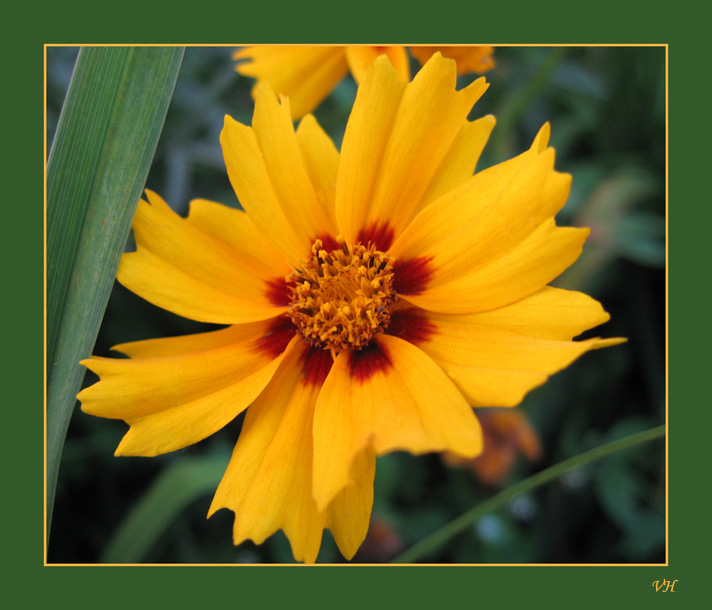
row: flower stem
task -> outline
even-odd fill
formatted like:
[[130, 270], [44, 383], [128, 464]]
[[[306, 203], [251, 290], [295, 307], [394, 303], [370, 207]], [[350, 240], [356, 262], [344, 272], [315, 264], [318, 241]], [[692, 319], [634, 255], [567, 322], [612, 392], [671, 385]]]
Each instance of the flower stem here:
[[434, 532], [392, 560], [393, 563], [412, 563], [427, 555], [476, 522], [480, 517], [504, 504], [519, 494], [530, 491], [559, 477], [569, 471], [614, 453], [651, 440], [664, 436], [666, 427], [662, 425], [657, 427], [610, 442], [553, 465], [530, 477], [515, 484], [469, 510], [440, 529]]

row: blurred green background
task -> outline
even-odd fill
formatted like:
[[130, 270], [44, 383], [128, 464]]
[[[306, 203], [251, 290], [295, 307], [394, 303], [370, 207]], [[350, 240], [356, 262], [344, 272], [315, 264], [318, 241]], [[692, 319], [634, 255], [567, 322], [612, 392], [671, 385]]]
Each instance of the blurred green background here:
[[[666, 394], [665, 178], [666, 172], [666, 60], [664, 47], [497, 47], [497, 66], [486, 75], [491, 85], [469, 118], [495, 114], [498, 122], [477, 169], [503, 161], [527, 148], [543, 122], [550, 121], [558, 169], [574, 175], [571, 198], [557, 218], [559, 224], [591, 227], [591, 234], [580, 260], [554, 283], [559, 286], [584, 291], [602, 302], [612, 319], [586, 336], [627, 336], [626, 345], [592, 352], [530, 394], [520, 407], [539, 436], [543, 454], [535, 461], [519, 456], [505, 479], [485, 485], [468, 468], [446, 466], [438, 455], [416, 457], [400, 452], [378, 459], [371, 533], [354, 561], [383, 563], [502, 488], [545, 467], [600, 444], [665, 422]], [[241, 418], [204, 442], [159, 458], [116, 458], [112, 455], [127, 426], [121, 422], [87, 416], [75, 409], [62, 458], [48, 557], [48, 563], [230, 563], [293, 562], [287, 540], [280, 531], [259, 547], [248, 542], [236, 548], [231, 543], [232, 512], [224, 510], [206, 520], [209, 504], [240, 430]], [[422, 560], [431, 563], [654, 563], [665, 561], [665, 442], [658, 440], [591, 464], [515, 500], [484, 518], [444, 547]], [[218, 140], [225, 113], [246, 124], [252, 119], [251, 80], [235, 74], [231, 47], [188, 47], [147, 184], [184, 216], [191, 198], [206, 198], [239, 207], [226, 173]], [[145, 302], [115, 283], [94, 353], [109, 356], [111, 346], [128, 341], [198, 332], [214, 327], [185, 320]], [[78, 50], [70, 46], [47, 48], [47, 137], [51, 144]], [[339, 146], [357, 88], [349, 75], [313, 113]], [[327, 531], [318, 562], [343, 562]], [[84, 384], [97, 381], [89, 372]], [[477, 76], [462, 77], [462, 86]]]

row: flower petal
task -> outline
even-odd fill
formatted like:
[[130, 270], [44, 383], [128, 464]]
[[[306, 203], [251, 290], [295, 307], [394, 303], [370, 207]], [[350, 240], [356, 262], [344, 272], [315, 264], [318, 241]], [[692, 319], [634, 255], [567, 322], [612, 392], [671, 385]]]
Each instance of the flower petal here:
[[116, 345], [111, 349], [126, 355], [132, 359], [141, 359], [188, 355], [252, 341], [256, 341], [265, 346], [265, 337], [277, 330], [282, 330], [282, 340], [288, 342], [291, 337], [287, 338], [288, 327], [276, 321], [265, 321], [261, 322], [236, 325], [214, 331], [187, 335], [137, 341]]
[[521, 242], [547, 220], [551, 218], [563, 207], [569, 194], [571, 177], [554, 171], [554, 150], [549, 148], [539, 152], [535, 149], [541, 144], [538, 138], [530, 150], [516, 158], [478, 173], [467, 182], [445, 194], [419, 214], [393, 246], [391, 254], [404, 261], [419, 257], [430, 258], [436, 271], [431, 284], [444, 283], [500, 257]]
[[495, 116], [488, 115], [473, 122], [466, 121], [454, 141], [433, 178], [419, 206], [418, 211], [461, 184], [472, 176], [480, 156], [496, 123]]
[[[234, 542], [238, 544], [249, 538], [259, 544], [278, 529], [283, 529], [290, 542], [295, 559], [308, 562], [315, 561], [319, 550], [323, 529], [327, 522], [327, 511], [319, 511], [312, 495], [312, 431], [314, 404], [322, 383], [332, 365], [330, 352], [309, 347], [303, 340], [294, 351], [287, 356], [273, 380], [248, 411], [232, 458], [210, 508], [209, 515], [223, 507], [235, 511]], [[329, 514], [328, 522], [338, 524], [339, 536], [355, 535], [358, 545], [366, 534], [371, 504], [360, 499], [367, 493], [364, 488], [372, 485], [372, 474], [366, 466], [358, 474], [361, 480], [354, 490], [335, 501], [335, 514]], [[355, 510], [350, 516], [343, 513], [355, 500]]]
[[[499, 320], [506, 322], [502, 328], [498, 326], [497, 316], [479, 315], [459, 315], [438, 314], [417, 309], [398, 310], [393, 316], [387, 332], [415, 344], [433, 359], [454, 382], [470, 404], [477, 407], [514, 406], [520, 403], [526, 393], [544, 382], [551, 375], [567, 366], [586, 351], [619, 343], [620, 339], [593, 339], [577, 342], [556, 340], [512, 332], [511, 328], [522, 322], [525, 330], [531, 321], [543, 315], [541, 310], [533, 312], [531, 319], [526, 313], [528, 299], [511, 307], [509, 313], [500, 309]], [[550, 314], [559, 314], [567, 307], [563, 304], [549, 307]], [[555, 329], [554, 335], [563, 331], [557, 322], [553, 321], [547, 325]], [[593, 319], [585, 315], [578, 320], [583, 323], [582, 331]], [[541, 299], [537, 297], [530, 300], [536, 307], [554, 295]], [[542, 335], [551, 334], [544, 323]], [[570, 326], [563, 334], [570, 334]]]
[[[337, 186], [337, 216], [341, 230], [347, 240], [366, 241], [366, 237], [385, 226], [390, 230], [391, 238], [376, 244], [382, 251], [389, 248], [393, 238], [407, 226], [461, 129], [473, 105], [488, 86], [482, 78], [459, 92], [455, 90], [456, 78], [454, 62], [435, 55], [407, 86], [401, 95], [396, 83], [400, 83], [389, 63], [378, 58], [361, 85], [344, 137]], [[378, 108], [377, 121], [372, 118], [374, 105]], [[372, 91], [379, 85], [389, 92]]]
[[347, 46], [345, 50], [349, 68], [355, 80], [360, 83], [363, 79], [367, 70], [379, 55], [386, 55], [395, 69], [400, 79], [406, 81], [410, 81], [410, 69], [408, 56], [404, 46], [369, 46], [365, 45], [363, 46]]
[[[311, 494], [311, 429], [313, 405], [320, 386], [299, 382], [305, 365], [304, 358], [311, 352], [303, 340], [280, 369], [274, 380], [249, 409], [227, 470], [218, 488], [210, 508], [209, 516], [221, 507], [235, 511], [234, 532], [234, 543], [239, 544], [250, 537], [258, 545], [281, 527], [290, 541], [295, 560], [313, 562], [319, 550], [325, 518], [317, 509]], [[317, 358], [320, 352], [313, 352]]]
[[226, 116], [221, 142], [229, 177], [242, 206], [259, 229], [294, 267], [298, 267], [309, 254], [314, 238], [336, 234], [330, 215], [318, 198], [303, 159], [289, 113], [289, 103], [283, 99], [280, 105], [265, 83], [257, 86], [253, 127], [247, 127]]
[[350, 476], [353, 484], [347, 486], [336, 496], [327, 509], [327, 526], [331, 531], [342, 555], [347, 559], [351, 559], [355, 554], [368, 533], [369, 524], [374, 495], [374, 480], [376, 461], [375, 454], [371, 447], [367, 447], [353, 459]]
[[[143, 353], [145, 357], [118, 359], [95, 357], [81, 362], [100, 377], [99, 382], [84, 390], [78, 395], [83, 411], [91, 415], [124, 420], [131, 426], [117, 450], [117, 455], [137, 455], [152, 456], [176, 450], [199, 441], [225, 426], [252, 402], [268, 383], [291, 344], [295, 343], [294, 327], [279, 320], [256, 323], [192, 337], [154, 341], [144, 348], [138, 342], [121, 347], [129, 353]], [[184, 351], [196, 347], [200, 351]]]
[[545, 339], [568, 341], [585, 331], [608, 321], [610, 317], [598, 301], [580, 292], [547, 286], [530, 296], [509, 305], [489, 311], [461, 317], [475, 324], [487, 326], [523, 335]]
[[355, 242], [361, 229], [379, 171], [383, 155], [393, 127], [393, 123], [406, 85], [399, 77], [386, 57], [378, 57], [364, 78], [359, 88], [345, 131], [341, 149], [336, 191], [336, 214], [340, 231], [348, 242]]
[[233, 55], [233, 59], [249, 59], [253, 61], [237, 64], [236, 69], [240, 74], [266, 81], [275, 92], [289, 97], [292, 118], [296, 119], [312, 111], [331, 91], [348, 72], [344, 48], [339, 46], [288, 46], [265, 45], [248, 47], [239, 50]]
[[318, 398], [314, 418], [314, 496], [319, 506], [324, 508], [352, 479], [354, 458], [370, 446], [380, 455], [396, 450], [406, 450], [417, 454], [433, 451], [450, 450], [460, 455], [474, 458], [482, 449], [481, 430], [472, 410], [454, 385], [434, 362], [419, 349], [407, 342], [393, 336], [380, 335], [365, 349], [352, 352], [344, 351], [339, 354]]
[[588, 229], [564, 227], [559, 227], [551, 220], [542, 224], [527, 238], [516, 247], [501, 254], [499, 258], [460, 277], [449, 282], [437, 283], [431, 279], [437, 276], [438, 271], [427, 258], [412, 260], [418, 264], [410, 266], [404, 265], [394, 267], [394, 285], [403, 299], [424, 309], [454, 314], [464, 314], [488, 311], [514, 303], [540, 290], [570, 266], [579, 257], [584, 242], [589, 233]]
[[181, 218], [155, 193], [147, 191], [149, 203], [140, 200], [133, 225], [138, 250], [123, 255], [116, 278], [129, 289], [154, 304], [185, 317], [205, 322], [220, 323], [242, 323], [271, 318], [284, 313], [286, 303], [274, 298], [272, 283], [283, 280], [286, 266], [272, 250], [266, 247], [262, 258], [250, 244], [262, 244], [262, 239], [251, 224], [242, 221], [243, 212], [222, 210], [222, 214], [231, 218], [225, 229], [234, 233], [234, 238], [228, 242], [214, 233], [205, 232], [199, 223]]
[[223, 242], [233, 249], [241, 267], [245, 267], [262, 277], [283, 277], [293, 271], [286, 261], [257, 228], [244, 211], [235, 209], [222, 204], [202, 199], [197, 199], [190, 202], [190, 208], [187, 222], [212, 237]]
[[494, 67], [495, 61], [492, 56], [494, 51], [493, 46], [481, 46], [469, 45], [467, 46], [410, 46], [409, 48], [411, 53], [421, 64], [425, 64], [434, 53], [439, 52], [445, 57], [456, 60], [458, 74], [464, 74], [472, 72], [483, 73]]
[[297, 130], [297, 138], [305, 166], [315, 190], [317, 198], [321, 204], [333, 225], [336, 226], [335, 213], [335, 199], [336, 179], [339, 161], [339, 153], [331, 139], [320, 126], [312, 115], [307, 115], [301, 121]]
[[[289, 214], [300, 235], [306, 235], [308, 252], [315, 235], [333, 233], [336, 226], [330, 221], [334, 213], [320, 205], [307, 166], [303, 159], [302, 149], [292, 123], [289, 119], [288, 104], [283, 97], [281, 105], [271, 92], [268, 86], [264, 85], [257, 89], [255, 97], [255, 108], [252, 126], [273, 185], [284, 210]], [[312, 138], [302, 138], [301, 143], [306, 144], [313, 173], [322, 173], [312, 167], [319, 162], [327, 164], [324, 171], [329, 171], [334, 162], [334, 150], [329, 150], [323, 160], [315, 156], [309, 145], [317, 137], [321, 138], [321, 147], [329, 148], [322, 140], [329, 138], [325, 133], [315, 134], [316, 129], [312, 126], [311, 133]], [[293, 208], [300, 210], [301, 214], [293, 215]], [[309, 126], [307, 121], [307, 135], [309, 135]]]

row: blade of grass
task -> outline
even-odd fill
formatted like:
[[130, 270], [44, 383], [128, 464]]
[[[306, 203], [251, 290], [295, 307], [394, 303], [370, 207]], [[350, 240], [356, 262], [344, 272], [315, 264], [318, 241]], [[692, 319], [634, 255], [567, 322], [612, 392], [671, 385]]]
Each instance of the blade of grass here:
[[611, 454], [654, 439], [664, 436], [666, 426], [663, 425], [610, 442], [553, 465], [530, 477], [513, 485], [469, 510], [443, 527], [428, 536], [392, 560], [392, 563], [412, 563], [432, 552], [461, 532], [472, 526], [482, 516], [498, 508], [519, 494], [530, 491], [559, 477], [564, 473]]
[[169, 465], [156, 479], [152, 485], [118, 527], [105, 549], [100, 560], [101, 563], [137, 563], [142, 561], [147, 553], [182, 511], [195, 500], [206, 494], [214, 492], [223, 476], [229, 456], [187, 458]]
[[78, 361], [89, 356], [95, 341], [135, 210], [148, 173], [182, 61], [184, 47], [87, 47], [80, 51], [60, 119], [47, 167], [46, 188], [46, 346], [47, 380], [46, 457], [46, 535], [48, 540], [63, 443], [85, 370]]

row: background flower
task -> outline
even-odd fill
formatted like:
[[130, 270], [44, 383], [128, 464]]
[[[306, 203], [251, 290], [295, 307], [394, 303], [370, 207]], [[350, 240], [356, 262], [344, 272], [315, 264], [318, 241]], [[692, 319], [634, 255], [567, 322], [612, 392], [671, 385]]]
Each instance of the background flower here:
[[484, 439], [484, 451], [478, 456], [471, 459], [463, 458], [447, 451], [443, 456], [444, 463], [452, 467], [466, 467], [483, 483], [490, 485], [499, 485], [506, 481], [520, 454], [530, 460], [535, 461], [540, 458], [542, 450], [538, 434], [528, 421], [525, 414], [519, 409], [487, 409], [478, 412], [478, 418], [482, 427]]
[[[542, 122], [551, 119], [559, 169], [574, 174], [572, 194], [561, 216], [562, 224], [582, 224], [593, 228], [583, 256], [558, 285], [585, 290], [603, 302], [612, 315], [606, 334], [630, 337], [627, 346], [601, 352], [563, 372], [527, 398], [523, 407], [540, 433], [546, 451], [537, 469], [610, 438], [659, 423], [664, 414], [664, 48], [589, 49], [503, 48], [497, 51], [498, 68], [487, 77], [493, 85], [477, 106], [477, 115], [497, 114], [498, 125], [479, 165], [483, 168], [525, 150]], [[94, 561], [111, 558], [118, 546], [111, 535], [133, 506], [143, 507], [171, 481], [179, 480], [185, 493], [173, 512], [163, 510], [139, 536], [151, 545], [135, 544], [119, 560], [148, 561], [292, 561], [286, 540], [277, 535], [262, 547], [234, 549], [229, 539], [232, 517], [227, 513], [204, 520], [212, 492], [193, 482], [206, 480], [215, 469], [220, 477], [241, 422], [237, 421], [207, 443], [184, 450], [174, 467], [175, 456], [150, 460], [110, 456], [123, 433], [114, 423], [75, 413], [64, 454], [49, 561]], [[541, 489], [496, 514], [467, 535], [462, 535], [433, 559], [440, 561], [660, 561], [664, 536], [661, 445], [651, 445]], [[192, 194], [237, 205], [216, 144], [224, 113], [248, 123], [252, 112], [251, 79], [236, 80], [229, 49], [190, 48], [148, 183], [183, 213]], [[406, 547], [490, 493], [433, 460], [395, 453], [379, 461], [374, 514], [386, 519]], [[196, 332], [207, 328], [156, 309], [116, 286], [96, 350], [107, 355], [109, 346], [123, 341]], [[317, 118], [338, 143], [354, 93], [354, 84], [345, 79], [317, 110]], [[72, 49], [49, 49], [50, 137], [74, 58]], [[339, 560], [334, 548], [327, 539], [321, 560]], [[633, 112], [641, 98], [648, 102], [649, 113]], [[523, 461], [512, 476], [525, 475], [531, 467]]]
[[[296, 119], [314, 110], [350, 70], [355, 81], [359, 83], [367, 69], [379, 55], [387, 55], [401, 79], [408, 81], [411, 76], [411, 63], [405, 46], [303, 46], [262, 45], [245, 47], [234, 52], [233, 58], [240, 61], [235, 68], [240, 74], [268, 82], [275, 92], [289, 97], [293, 118]], [[493, 46], [462, 46], [458, 47], [436, 46], [409, 47], [412, 56], [423, 65], [436, 52], [455, 60], [459, 74], [473, 73], [481, 74], [494, 67]]]

